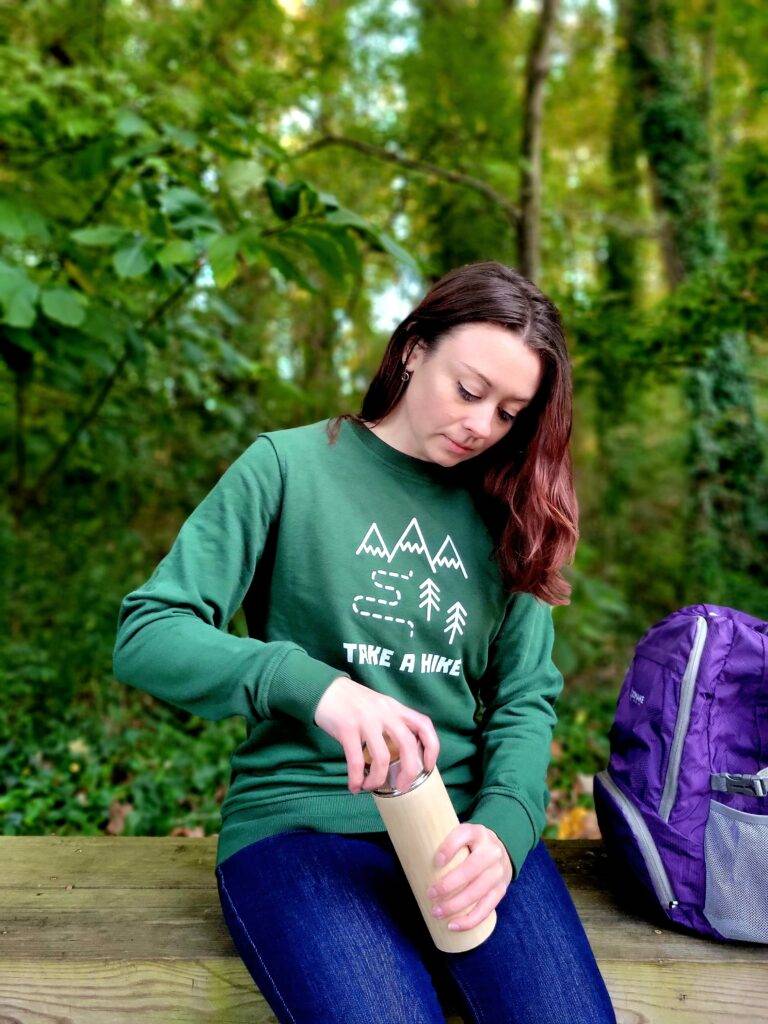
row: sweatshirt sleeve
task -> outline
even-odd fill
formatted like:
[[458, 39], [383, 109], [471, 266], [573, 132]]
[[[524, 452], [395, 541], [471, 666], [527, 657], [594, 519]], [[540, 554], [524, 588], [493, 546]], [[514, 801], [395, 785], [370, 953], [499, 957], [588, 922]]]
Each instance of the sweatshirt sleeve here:
[[271, 524], [279, 517], [282, 499], [282, 475], [277, 453], [270, 439], [261, 434], [228, 468], [182, 525], [171, 547], [147, 581], [121, 600], [112, 668], [116, 679], [212, 721], [239, 714], [249, 720], [273, 718], [278, 711], [312, 726], [320, 698], [334, 679], [349, 674], [314, 658], [292, 639], [267, 641], [227, 633], [227, 627], [252, 584]]
[[563, 688], [563, 677], [551, 659], [554, 634], [551, 606], [529, 593], [517, 593], [510, 599], [501, 628], [491, 646], [487, 673], [483, 676], [484, 708], [480, 737], [482, 751], [483, 781], [469, 821], [482, 824], [494, 831], [507, 849], [516, 879], [528, 854], [540, 840], [546, 823], [546, 811], [550, 798], [547, 786], [547, 771], [551, 756], [551, 739], [557, 719], [554, 705]]

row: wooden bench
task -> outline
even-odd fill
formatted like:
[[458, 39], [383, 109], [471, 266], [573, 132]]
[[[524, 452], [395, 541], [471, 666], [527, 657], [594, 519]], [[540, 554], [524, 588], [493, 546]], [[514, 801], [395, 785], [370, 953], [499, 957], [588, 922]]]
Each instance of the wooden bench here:
[[[112, 837], [0, 837], [0, 1021], [16, 1024], [136, 1024], [193, 1024], [265, 1024], [276, 1020], [236, 953], [221, 916], [214, 875], [215, 839]], [[742, 943], [725, 944], [687, 934], [627, 908], [612, 876], [601, 843], [589, 840], [545, 841], [572, 894], [609, 989], [621, 1024], [768, 1022], [768, 946]], [[450, 1024], [462, 1024], [455, 1007], [444, 1006]]]

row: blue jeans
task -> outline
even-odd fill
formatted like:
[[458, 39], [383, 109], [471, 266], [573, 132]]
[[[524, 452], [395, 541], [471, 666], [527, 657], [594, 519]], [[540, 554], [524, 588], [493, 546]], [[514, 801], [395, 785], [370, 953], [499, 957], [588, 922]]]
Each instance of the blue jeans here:
[[617, 1024], [611, 1000], [572, 898], [543, 840], [529, 853], [519, 875], [496, 906], [497, 921], [494, 931], [480, 946], [462, 953], [444, 953], [435, 947], [387, 833], [338, 834], [299, 829], [261, 839], [236, 852], [216, 867], [219, 896], [226, 923], [237, 951], [280, 1024], [446, 1024], [438, 996], [461, 1012], [466, 1024]]

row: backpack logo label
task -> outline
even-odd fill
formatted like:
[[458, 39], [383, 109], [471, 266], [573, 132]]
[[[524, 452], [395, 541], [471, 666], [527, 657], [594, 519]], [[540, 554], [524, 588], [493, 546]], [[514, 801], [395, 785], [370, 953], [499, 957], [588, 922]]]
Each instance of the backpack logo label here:
[[645, 696], [641, 694], [633, 688], [631, 688], [630, 693], [630, 700], [638, 704], [644, 704]]

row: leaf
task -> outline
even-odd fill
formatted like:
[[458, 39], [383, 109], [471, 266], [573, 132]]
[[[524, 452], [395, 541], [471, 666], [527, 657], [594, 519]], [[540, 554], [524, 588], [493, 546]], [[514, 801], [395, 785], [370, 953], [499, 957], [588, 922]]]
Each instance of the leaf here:
[[70, 233], [70, 237], [80, 244], [98, 247], [108, 247], [116, 245], [129, 233], [128, 229], [106, 224], [75, 230]]
[[334, 239], [343, 251], [347, 266], [353, 277], [357, 278], [361, 277], [363, 270], [363, 262], [359, 247], [350, 232], [344, 229], [340, 229], [329, 226], [328, 230], [333, 232]]
[[[421, 268], [417, 260], [413, 257], [387, 234], [383, 232], [372, 231], [371, 236], [380, 246], [382, 250], [387, 252], [400, 262], [418, 274], [421, 274]], [[374, 248], [379, 247], [374, 243]]]
[[164, 125], [164, 132], [166, 139], [173, 143], [176, 147], [184, 149], [193, 150], [199, 145], [199, 134], [187, 128], [181, 128], [171, 124]]
[[3, 321], [13, 327], [26, 328], [30, 327], [35, 321], [37, 313], [35, 305], [39, 292], [39, 286], [28, 277], [25, 271], [18, 267], [0, 261], [0, 303], [3, 308]]
[[304, 182], [294, 182], [286, 186], [270, 175], [264, 182], [264, 188], [273, 210], [278, 217], [283, 220], [289, 220], [296, 216], [299, 209], [301, 193], [304, 186]]
[[161, 248], [157, 254], [156, 259], [159, 264], [164, 267], [192, 262], [196, 256], [196, 248], [190, 241], [182, 239], [174, 239]]
[[371, 229], [368, 223], [361, 216], [346, 208], [340, 207], [337, 209], [329, 212], [326, 216], [325, 221], [329, 223], [345, 227], [351, 227], [359, 229], [363, 233], [368, 233]]
[[69, 326], [79, 326], [85, 318], [85, 309], [86, 301], [83, 295], [71, 288], [59, 287], [58, 288], [44, 289], [41, 293], [41, 307], [48, 318]]
[[5, 197], [0, 197], [0, 234], [13, 241], [23, 241], [28, 238], [35, 237], [47, 242], [50, 238], [46, 220], [34, 209]]
[[291, 239], [305, 245], [312, 252], [321, 268], [334, 278], [339, 279], [343, 278], [346, 268], [344, 256], [332, 235], [321, 228], [304, 225], [298, 225], [281, 234], [283, 240]]
[[139, 277], [150, 269], [152, 261], [147, 248], [147, 240], [141, 236], [126, 247], [116, 250], [113, 256], [112, 262], [118, 277], [123, 278]]
[[393, 239], [383, 231], [379, 231], [370, 225], [361, 217], [348, 209], [341, 207], [339, 209], [330, 211], [325, 218], [328, 223], [351, 228], [356, 230], [367, 239], [375, 250], [387, 252], [416, 273], [421, 275], [421, 269], [417, 261]]
[[152, 133], [151, 125], [139, 115], [131, 110], [119, 110], [115, 119], [114, 129], [117, 134], [123, 137], [131, 137], [139, 135], [148, 135]]
[[160, 206], [174, 224], [177, 230], [189, 230], [200, 227], [206, 227], [212, 230], [218, 230], [220, 226], [210, 207], [204, 198], [186, 187], [179, 186], [170, 188], [163, 193], [160, 199]]
[[260, 188], [264, 179], [264, 168], [260, 161], [252, 159], [235, 159], [224, 165], [222, 172], [222, 177], [230, 191], [238, 200], [242, 200], [251, 190]]
[[339, 209], [341, 205], [336, 196], [331, 193], [323, 191], [319, 191], [317, 194], [320, 201], [324, 206], [325, 210], [329, 211]]
[[109, 835], [119, 835], [123, 833], [125, 825], [125, 819], [134, 809], [133, 805], [129, 802], [121, 802], [117, 800], [113, 800], [109, 808], [109, 821], [105, 830]]
[[286, 280], [292, 280], [313, 294], [317, 294], [318, 290], [305, 276], [292, 260], [275, 245], [263, 240], [262, 248], [272, 264]]
[[188, 188], [181, 186], [176, 186], [166, 190], [160, 197], [160, 207], [171, 218], [183, 216], [190, 212], [206, 212], [207, 207], [202, 197]]
[[558, 823], [557, 839], [577, 839], [581, 838], [594, 839], [601, 838], [595, 812], [581, 806], [576, 806], [562, 815]]
[[80, 326], [80, 333], [103, 343], [103, 347], [116, 351], [121, 345], [123, 338], [123, 318], [113, 308], [93, 303], [87, 307], [85, 318]]
[[220, 288], [226, 288], [236, 276], [238, 271], [237, 256], [240, 240], [237, 234], [216, 236], [208, 245], [207, 256], [216, 284]]

